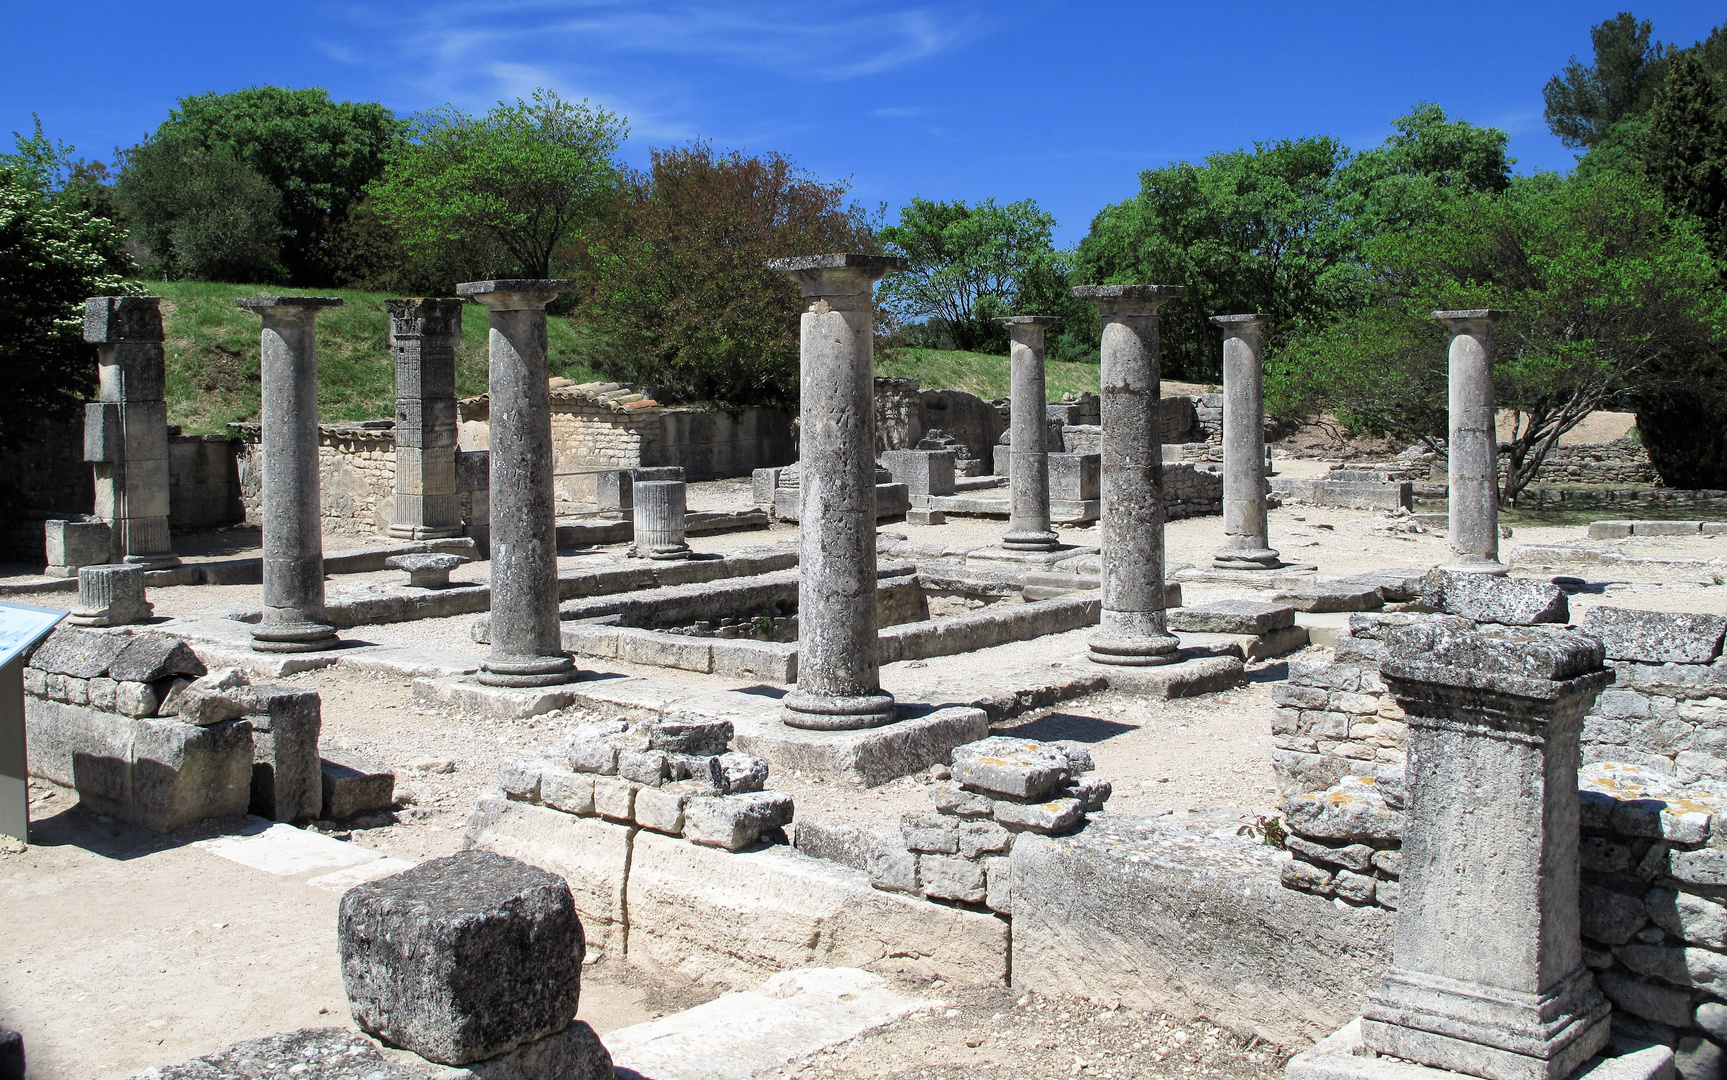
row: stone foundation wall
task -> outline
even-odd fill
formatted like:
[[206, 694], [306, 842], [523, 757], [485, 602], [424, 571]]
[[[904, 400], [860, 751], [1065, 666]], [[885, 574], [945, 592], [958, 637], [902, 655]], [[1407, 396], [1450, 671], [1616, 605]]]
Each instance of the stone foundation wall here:
[[876, 452], [914, 449], [928, 431], [939, 430], [966, 447], [962, 458], [988, 461], [993, 447], [1007, 428], [1007, 410], [972, 394], [956, 390], [923, 389], [917, 379], [883, 377], [875, 379], [876, 431]]
[[1164, 464], [1163, 479], [1167, 521], [1190, 517], [1222, 513], [1222, 475], [1220, 470], [1189, 462]]

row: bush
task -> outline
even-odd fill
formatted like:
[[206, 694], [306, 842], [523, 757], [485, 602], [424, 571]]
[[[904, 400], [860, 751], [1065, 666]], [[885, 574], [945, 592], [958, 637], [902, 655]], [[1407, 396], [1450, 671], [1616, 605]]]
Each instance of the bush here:
[[173, 279], [274, 283], [288, 276], [280, 263], [280, 195], [263, 177], [222, 148], [204, 149], [185, 142], [149, 141], [128, 154], [116, 186], [116, 200], [132, 224], [134, 238], [150, 253], [147, 263], [153, 274]]

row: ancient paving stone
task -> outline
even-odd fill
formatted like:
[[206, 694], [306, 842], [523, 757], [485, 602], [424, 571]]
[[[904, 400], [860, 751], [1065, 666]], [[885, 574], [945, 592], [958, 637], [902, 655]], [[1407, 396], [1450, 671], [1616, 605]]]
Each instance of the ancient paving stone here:
[[1424, 578], [1421, 602], [1428, 607], [1479, 622], [1523, 626], [1547, 623], [1566, 623], [1570, 616], [1565, 593], [1550, 582], [1477, 573], [1434, 570]]
[[1065, 834], [1084, 822], [1084, 808], [1076, 798], [1058, 798], [1039, 803], [1024, 804], [999, 801], [995, 802], [994, 817], [997, 822], [1014, 831], [1025, 831], [1051, 835]]
[[926, 896], [959, 901], [982, 902], [987, 894], [984, 869], [980, 864], [966, 859], [924, 853], [918, 857], [918, 871], [921, 888]]
[[390, 810], [393, 803], [395, 778], [393, 772], [374, 763], [356, 752], [339, 747], [326, 747], [321, 750], [321, 802], [320, 817], [329, 820], [343, 821], [368, 813]]
[[943, 854], [955, 854], [959, 849], [959, 825], [953, 818], [929, 814], [908, 814], [901, 818], [901, 833], [907, 848], [913, 852]]
[[1596, 606], [1585, 613], [1580, 630], [1602, 640], [1608, 659], [1653, 663], [1705, 664], [1721, 655], [1723, 634], [1727, 629], [1727, 616], [1707, 614], [1674, 613]]
[[559, 876], [490, 852], [467, 851], [427, 862], [383, 880], [354, 887], [342, 896], [338, 930], [344, 984], [355, 1020], [367, 1032], [441, 1064], [457, 1065], [480, 1061], [564, 1030], [577, 1010], [585, 942], [569, 888]]
[[954, 780], [969, 787], [996, 794], [1025, 799], [1039, 798], [1067, 780], [1071, 774], [1071, 766], [1065, 752], [1031, 740], [994, 736], [957, 747], [952, 751], [952, 772]]
[[743, 794], [692, 798], [685, 807], [684, 838], [697, 844], [737, 851], [756, 843], [764, 832], [790, 824], [793, 816], [793, 804], [790, 796], [779, 792], [763, 791]]
[[1294, 626], [1295, 608], [1288, 605], [1249, 600], [1224, 600], [1210, 603], [1173, 609], [1168, 612], [1169, 629], [1185, 632], [1260, 635]]

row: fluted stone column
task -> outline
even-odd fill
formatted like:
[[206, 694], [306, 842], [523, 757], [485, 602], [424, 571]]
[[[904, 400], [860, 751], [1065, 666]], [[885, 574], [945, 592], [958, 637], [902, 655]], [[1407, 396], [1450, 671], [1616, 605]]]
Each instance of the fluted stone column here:
[[1059, 537], [1050, 527], [1050, 503], [1046, 431], [1045, 328], [1060, 321], [1054, 316], [1016, 316], [996, 319], [1007, 327], [1010, 335], [1010, 475], [1011, 513], [1008, 531], [1002, 536], [1001, 547], [1012, 550], [1049, 551], [1059, 547]]
[[894, 720], [894, 699], [880, 688], [876, 585], [873, 335], [873, 282], [888, 272], [906, 269], [906, 260], [891, 257], [839, 254], [773, 259], [766, 266], [795, 280], [807, 305], [800, 322], [800, 512], [799, 655], [797, 688], [784, 698], [786, 724], [803, 728], [850, 729], [881, 726]]
[[99, 400], [86, 406], [85, 458], [92, 463], [95, 477], [95, 515], [110, 522], [112, 558], [153, 569], [177, 566], [169, 532], [170, 483], [165, 392], [164, 330], [157, 297], [139, 297], [92, 297], [85, 301], [84, 338], [98, 347]]
[[1449, 348], [1449, 422], [1448, 437], [1449, 541], [1452, 557], [1446, 569], [1503, 574], [1508, 570], [1499, 560], [1497, 457], [1498, 452], [1493, 383], [1493, 323], [1505, 315], [1503, 311], [1490, 309], [1433, 312], [1431, 316], [1445, 326], [1451, 336]]
[[263, 549], [262, 620], [252, 629], [253, 649], [266, 652], [297, 652], [332, 648], [338, 643], [335, 629], [324, 621], [324, 592], [321, 529], [317, 368], [314, 321], [321, 309], [342, 305], [338, 297], [263, 296], [237, 299], [237, 305], [262, 316], [261, 365], [262, 540]]
[[413, 539], [447, 538], [461, 535], [460, 497], [456, 479], [457, 430], [458, 424], [455, 387], [455, 348], [460, 339], [462, 298], [418, 298], [386, 300], [396, 367], [395, 478], [391, 536]]
[[633, 486], [634, 497], [632, 554], [644, 558], [666, 561], [688, 558], [692, 552], [686, 541], [686, 486], [684, 481], [636, 481]]
[[1409, 718], [1402, 874], [1393, 962], [1364, 1011], [1362, 1038], [1372, 1052], [1493, 1080], [1565, 1080], [1608, 1041], [1608, 1005], [1584, 964], [1579, 934], [1579, 805], [1577, 785], [1583, 717], [1610, 678], [1599, 639], [1549, 627], [1461, 628], [1427, 623], [1390, 631], [1381, 670], [1383, 681]]
[[1223, 344], [1223, 509], [1226, 539], [1225, 546], [1214, 554], [1214, 567], [1256, 570], [1281, 566], [1279, 552], [1270, 549], [1266, 499], [1262, 332], [1270, 316], [1262, 314], [1214, 316], [1210, 321], [1223, 329], [1225, 336]]
[[73, 624], [88, 626], [115, 626], [141, 622], [153, 615], [153, 605], [146, 600], [147, 591], [144, 580], [145, 566], [134, 564], [105, 564], [78, 568], [79, 592], [78, 605], [68, 618]]
[[575, 675], [573, 659], [562, 647], [558, 604], [552, 447], [545, 305], [570, 286], [568, 280], [514, 279], [458, 284], [457, 293], [486, 305], [490, 312], [489, 357], [491, 572], [490, 654], [476, 676], [483, 683], [500, 686], [548, 686], [570, 681]]
[[1177, 661], [1179, 642], [1166, 628], [1163, 472], [1157, 310], [1163, 304], [1184, 294], [1180, 286], [1105, 285], [1074, 287], [1072, 295], [1095, 302], [1103, 315], [1101, 343], [1101, 557], [1103, 597], [1100, 629], [1089, 644], [1093, 662], [1122, 666], [1153, 666]]

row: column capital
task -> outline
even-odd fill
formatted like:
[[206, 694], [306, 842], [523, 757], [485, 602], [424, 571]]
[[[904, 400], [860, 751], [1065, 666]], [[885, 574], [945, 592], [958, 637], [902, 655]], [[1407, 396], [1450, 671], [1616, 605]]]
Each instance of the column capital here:
[[115, 344], [127, 342], [159, 343], [164, 341], [163, 324], [159, 306], [160, 298], [153, 296], [101, 296], [87, 298], [85, 302], [83, 335], [86, 342], [96, 344]]
[[1210, 317], [1208, 321], [1222, 329], [1226, 336], [1239, 336], [1246, 333], [1260, 331], [1272, 321], [1272, 315], [1264, 313], [1220, 315]]
[[908, 259], [893, 256], [838, 253], [831, 254], [777, 258], [765, 262], [764, 269], [786, 275], [799, 285], [801, 294], [805, 298], [854, 294], [869, 291], [873, 282], [888, 273], [905, 271], [911, 266]]
[[542, 309], [559, 295], [569, 291], [574, 283], [572, 279], [496, 279], [462, 283], [455, 287], [459, 297], [472, 299], [495, 311], [529, 310]]
[[283, 322], [310, 321], [323, 309], [342, 306], [345, 300], [334, 297], [292, 296], [257, 296], [238, 298], [235, 302], [237, 307], [255, 312], [262, 318], [267, 326]]
[[992, 321], [1011, 328], [1018, 326], [1050, 326], [1060, 322], [1061, 318], [1057, 316], [1029, 315], [1021, 315], [1017, 316], [995, 317]]
[[1544, 626], [1514, 627], [1459, 625], [1429, 621], [1395, 629], [1386, 635], [1386, 653], [1381, 665], [1382, 678], [1413, 726], [1447, 726], [1490, 727], [1527, 738], [1539, 738], [1546, 724], [1575, 712], [1579, 718], [1602, 688], [1613, 682], [1613, 672], [1604, 669], [1604, 647], [1598, 639], [1573, 631]]
[[1087, 285], [1071, 287], [1071, 294], [1074, 298], [1089, 300], [1096, 303], [1105, 316], [1153, 315], [1164, 303], [1185, 295], [1185, 287], [1166, 285]]
[[447, 335], [460, 332], [460, 316], [465, 300], [459, 297], [427, 298], [386, 299], [385, 305], [391, 324], [391, 335], [397, 338]]
[[1430, 312], [1430, 317], [1444, 325], [1452, 335], [1490, 331], [1494, 323], [1504, 318], [1507, 313], [1504, 309], [1466, 309], [1464, 310], [1436, 311]]

